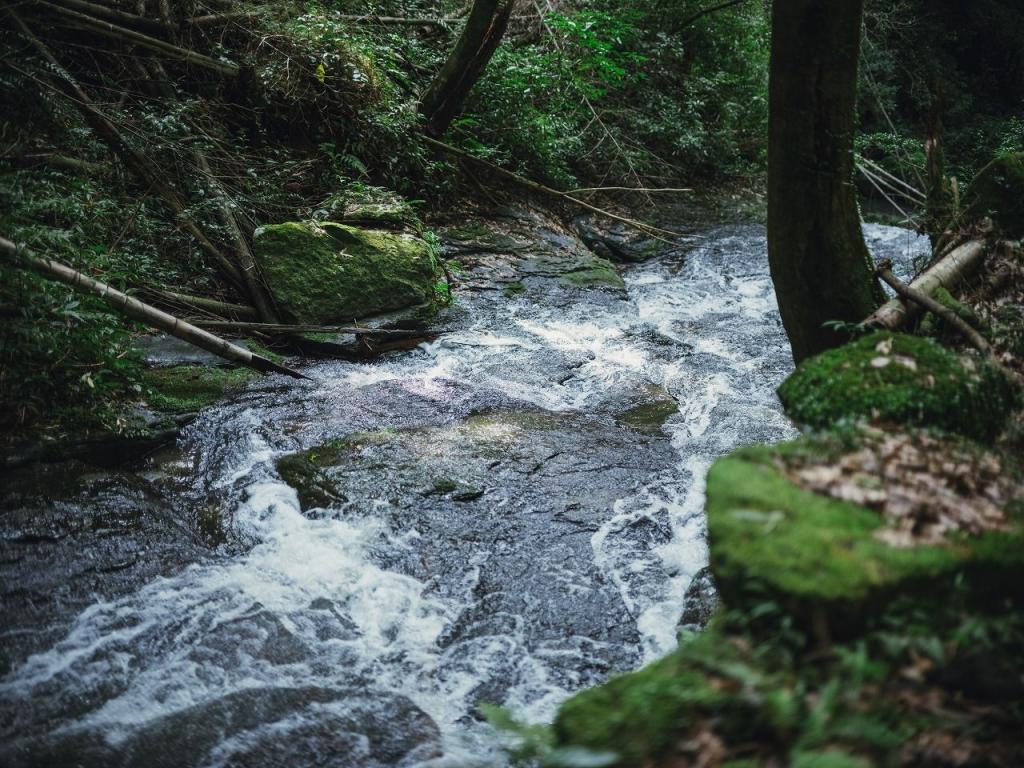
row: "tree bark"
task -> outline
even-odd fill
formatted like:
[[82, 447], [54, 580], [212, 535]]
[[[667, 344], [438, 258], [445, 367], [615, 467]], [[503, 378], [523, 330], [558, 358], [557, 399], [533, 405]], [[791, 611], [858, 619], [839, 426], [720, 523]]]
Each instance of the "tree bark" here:
[[796, 362], [843, 342], [844, 337], [824, 324], [834, 320], [856, 323], [872, 312], [882, 298], [861, 230], [852, 177], [856, 87], [863, 0], [775, 0], [773, 4], [769, 99], [768, 249], [771, 273], [783, 321]]
[[46, 277], [100, 297], [119, 312], [234, 363], [265, 373], [277, 372], [296, 378], [308, 378], [300, 373], [247, 350], [136, 299], [61, 263], [36, 256], [26, 249], [20, 249], [12, 242], [0, 236], [0, 254], [15, 259], [16, 265], [30, 268]]
[[434, 137], [442, 136], [453, 120], [460, 114], [468, 94], [483, 72], [497, 48], [507, 28], [515, 0], [475, 0], [468, 19], [449, 57], [422, 96], [419, 105], [419, 111], [426, 119], [427, 132]]

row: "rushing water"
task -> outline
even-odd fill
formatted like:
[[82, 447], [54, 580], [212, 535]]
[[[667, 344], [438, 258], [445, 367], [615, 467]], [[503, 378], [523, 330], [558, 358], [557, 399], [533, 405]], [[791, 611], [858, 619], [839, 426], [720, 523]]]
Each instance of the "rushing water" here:
[[[218, 509], [220, 545], [182, 569], [139, 585], [113, 601], [97, 600], [79, 614], [61, 640], [15, 667], [0, 685], [5, 763], [104, 765], [493, 765], [501, 760], [495, 736], [475, 715], [479, 701], [501, 702], [525, 720], [546, 721], [572, 692], [667, 652], [673, 646], [686, 587], [707, 559], [702, 509], [704, 474], [714, 458], [742, 444], [782, 440], [794, 434], [773, 393], [792, 366], [767, 273], [763, 229], [746, 226], [714, 230], [691, 252], [628, 268], [627, 293], [550, 291], [507, 297], [490, 290], [462, 295], [437, 341], [372, 364], [320, 363], [306, 367], [311, 383], [264, 379], [230, 402], [207, 411], [191, 425], [176, 452], [151, 474], [189, 521], [198, 507]], [[345, 468], [345, 499], [307, 510], [275, 470], [278, 457], [356, 432], [375, 432]], [[919, 255], [925, 244], [902, 230], [868, 226], [869, 243], [878, 255]], [[633, 427], [621, 414], [670, 397], [679, 409], [660, 428]], [[435, 482], [442, 475], [467, 492], [449, 492]]]

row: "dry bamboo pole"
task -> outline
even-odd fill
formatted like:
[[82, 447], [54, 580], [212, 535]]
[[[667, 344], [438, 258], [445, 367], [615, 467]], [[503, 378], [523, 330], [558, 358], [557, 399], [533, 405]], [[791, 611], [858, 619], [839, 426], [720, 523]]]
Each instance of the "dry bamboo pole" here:
[[198, 226], [187, 214], [185, 205], [175, 190], [168, 186], [162, 175], [147, 158], [128, 144], [108, 117], [93, 106], [91, 99], [55, 57], [48, 47], [37, 38], [13, 10], [8, 9], [8, 14], [21, 34], [56, 71], [54, 89], [74, 104], [94, 131], [141, 181], [160, 195], [176, 215], [178, 222], [197, 242], [202, 250], [217, 266], [222, 273], [235, 287], [244, 292], [246, 288], [245, 280], [239, 269], [209, 240]]
[[84, 0], [55, 0], [55, 4], [83, 12], [100, 19], [106, 19], [153, 32], [166, 32], [166, 26], [158, 21], [97, 3]]
[[234, 241], [236, 257], [251, 300], [258, 313], [260, 320], [273, 324], [278, 321], [269, 292], [263, 282], [252, 251], [238, 224], [230, 199], [210, 167], [205, 155], [200, 151], [196, 152], [197, 163], [213, 192], [221, 218]]
[[[954, 287], [964, 279], [968, 273], [978, 265], [985, 251], [984, 241], [975, 239], [967, 242], [954, 249], [929, 267], [909, 284], [919, 294], [930, 296], [941, 287], [949, 288]], [[914, 316], [921, 307], [912, 303], [908, 305], [902, 297], [897, 296], [884, 304], [862, 322], [863, 326], [894, 330], [898, 329]]]
[[908, 301], [912, 301], [935, 315], [954, 328], [973, 346], [986, 355], [991, 355], [992, 349], [986, 339], [953, 311], [940, 303], [931, 296], [905, 283], [895, 276], [892, 270], [892, 262], [889, 258], [878, 263], [876, 273], [882, 280], [896, 291], [899, 296]]
[[0, 254], [12, 259], [16, 266], [29, 268], [50, 279], [64, 283], [78, 290], [98, 296], [119, 312], [229, 361], [265, 373], [280, 373], [296, 378], [309, 378], [298, 372], [265, 358], [138, 300], [59, 262], [43, 258], [5, 238], [0, 237]]
[[45, 0], [38, 0], [39, 4], [53, 10], [62, 16], [88, 27], [105, 36], [131, 43], [163, 54], [219, 73], [233, 78], [239, 74], [241, 68], [232, 63], [220, 61], [212, 58], [136, 31], [101, 19], [50, 3]]
[[250, 320], [254, 321], [258, 319], [258, 314], [256, 308], [251, 306], [232, 303], [160, 289], [147, 287], [142, 290], [164, 301], [170, 301], [194, 309], [206, 311], [227, 318], [236, 318], [243, 321]]
[[267, 334], [326, 333], [349, 334], [359, 336], [378, 336], [384, 338], [418, 338], [432, 334], [422, 330], [400, 329], [377, 329], [364, 327], [308, 324], [290, 324], [209, 320], [195, 319], [192, 324], [204, 328], [230, 330], [242, 333], [249, 332], [257, 332]]

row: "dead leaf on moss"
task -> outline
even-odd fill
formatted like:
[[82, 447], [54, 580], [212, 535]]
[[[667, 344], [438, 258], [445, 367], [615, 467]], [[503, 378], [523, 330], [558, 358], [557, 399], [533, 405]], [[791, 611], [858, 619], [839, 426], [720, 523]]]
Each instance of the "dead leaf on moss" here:
[[888, 523], [875, 534], [882, 542], [899, 547], [941, 543], [949, 533], [959, 532], [976, 535], [988, 530], [1005, 529], [1007, 522], [1003, 508], [1010, 500], [1024, 494], [1004, 475], [999, 459], [991, 453], [968, 449], [951, 440], [923, 434], [887, 433], [876, 431], [868, 435], [864, 447], [844, 454], [831, 464], [813, 463], [787, 467], [787, 474], [794, 482], [813, 491], [878, 511]]

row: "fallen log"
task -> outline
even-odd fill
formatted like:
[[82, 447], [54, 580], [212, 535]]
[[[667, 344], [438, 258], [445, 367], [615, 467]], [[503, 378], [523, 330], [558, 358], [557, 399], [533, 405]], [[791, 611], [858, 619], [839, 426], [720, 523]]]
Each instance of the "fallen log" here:
[[162, 22], [134, 14], [86, 0], [58, 0], [59, 5], [86, 13], [92, 16], [160, 34], [166, 32], [167, 28]]
[[195, 319], [192, 323], [198, 327], [241, 332], [257, 332], [265, 334], [331, 333], [394, 339], [421, 338], [429, 334], [422, 330], [402, 329], [377, 329], [364, 327], [302, 324], [289, 324], [208, 320]]
[[265, 373], [280, 373], [296, 378], [309, 378], [300, 373], [247, 350], [123, 293], [102, 282], [95, 280], [64, 264], [37, 256], [24, 247], [20, 247], [6, 238], [0, 237], [0, 254], [12, 259], [16, 266], [29, 268], [48, 278], [67, 284], [76, 289], [99, 296], [115, 309], [130, 317], [234, 363]]
[[953, 311], [940, 303], [931, 296], [905, 283], [893, 274], [891, 260], [885, 259], [877, 264], [876, 273], [883, 281], [895, 290], [897, 294], [905, 300], [910, 301], [931, 312], [957, 331], [973, 346], [986, 355], [992, 355], [991, 347], [985, 338]]
[[[985, 246], [983, 241], [975, 239], [958, 246], [929, 267], [910, 283], [910, 287], [920, 294], [931, 297], [940, 286], [948, 289], [955, 288], [979, 264], [985, 252]], [[920, 312], [920, 305], [906, 302], [903, 297], [898, 296], [885, 303], [860, 324], [866, 327], [897, 330]]]

